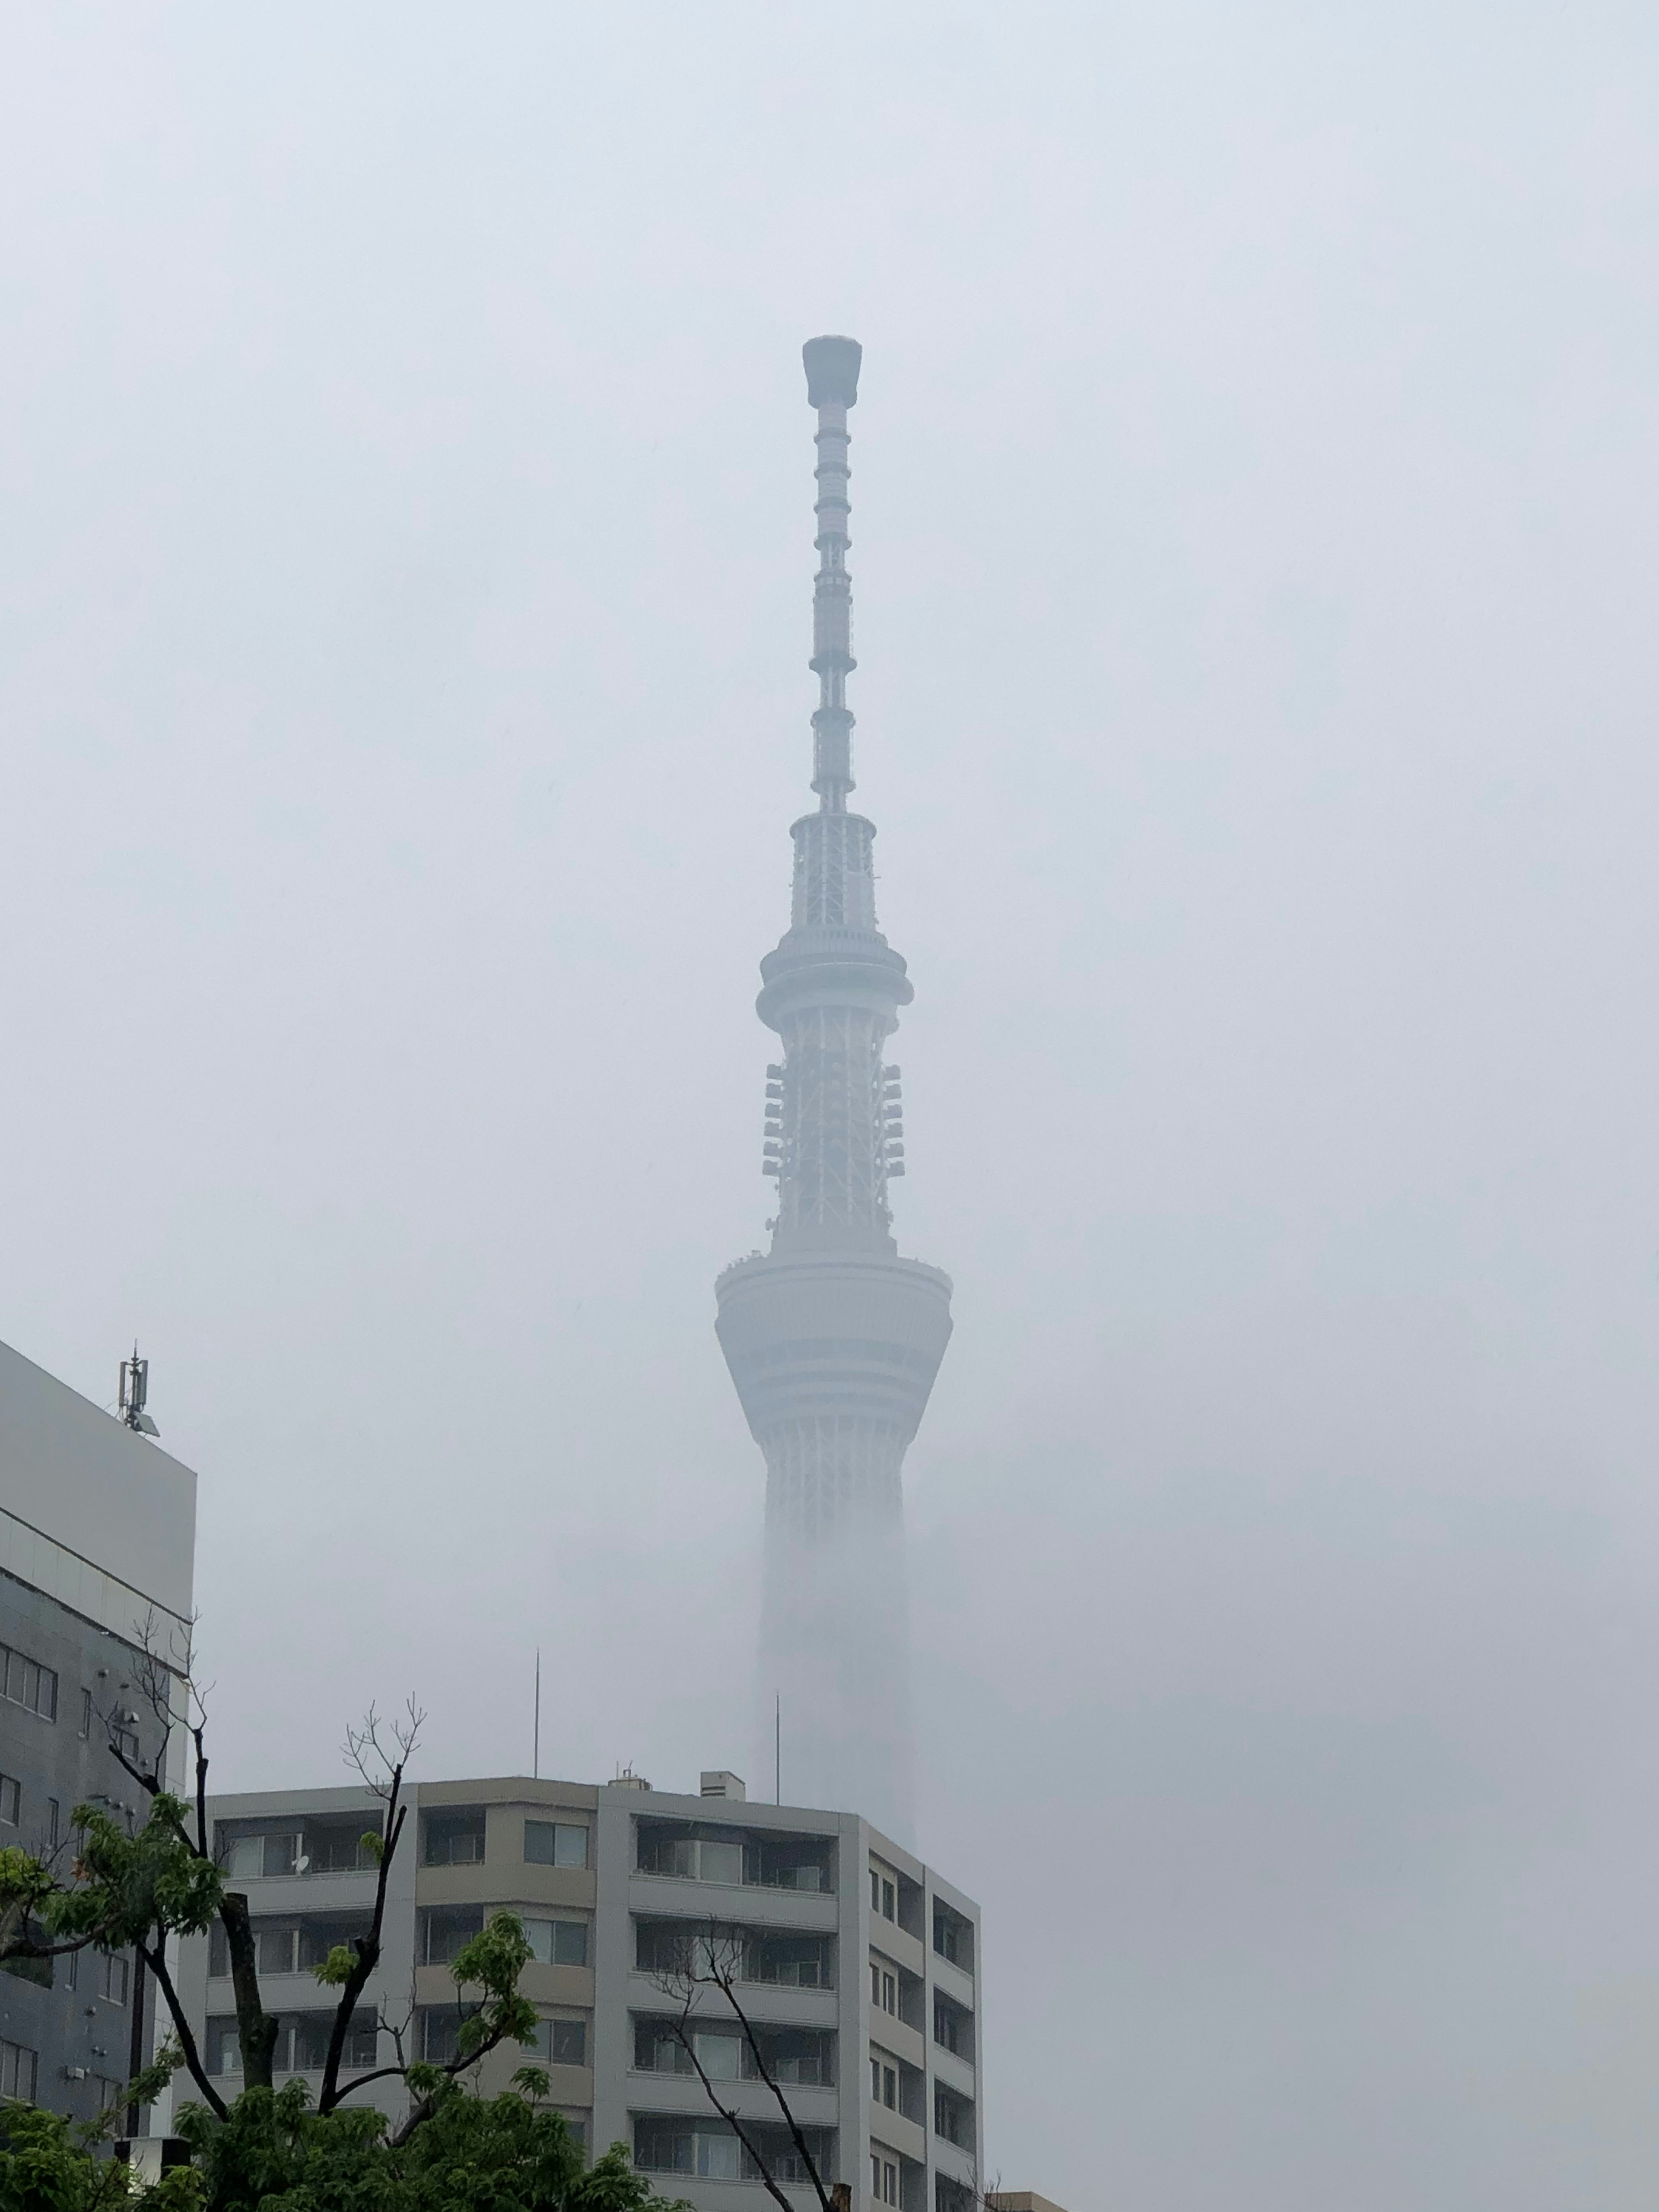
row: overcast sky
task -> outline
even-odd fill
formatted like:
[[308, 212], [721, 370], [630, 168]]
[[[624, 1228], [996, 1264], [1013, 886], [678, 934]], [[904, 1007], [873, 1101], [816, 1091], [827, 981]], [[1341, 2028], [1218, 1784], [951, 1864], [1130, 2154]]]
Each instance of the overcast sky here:
[[909, 1122], [901, 1248], [952, 1272], [957, 1333], [909, 1464], [927, 1856], [983, 1903], [989, 2168], [1080, 2212], [1644, 2212], [1659, 2179], [1659, 1050], [1654, 1031], [1659, 18], [1650, 2], [1093, 0], [1093, 4], [13, 5], [0, 17], [0, 1336], [102, 1402], [137, 1330], [166, 1443], [201, 1471], [198, 1592], [220, 1782], [332, 1783], [345, 1722], [412, 1689], [429, 1709], [427, 1775], [526, 1768], [534, 1648], [544, 1653], [544, 1771], [683, 1785], [747, 1753], [763, 1471], [713, 1338], [713, 1277], [762, 1237], [760, 958], [787, 921], [789, 820], [809, 802], [811, 434], [798, 349], [821, 329], [866, 344], [853, 450], [860, 802], [878, 823], [882, 920], [918, 991], [896, 1039]]

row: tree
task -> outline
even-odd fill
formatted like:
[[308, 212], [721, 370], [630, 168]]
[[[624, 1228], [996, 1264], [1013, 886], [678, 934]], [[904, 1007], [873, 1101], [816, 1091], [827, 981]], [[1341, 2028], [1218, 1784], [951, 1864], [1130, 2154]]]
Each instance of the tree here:
[[242, 2092], [220, 2121], [198, 2105], [187, 2107], [178, 2122], [196, 2151], [193, 2165], [172, 2170], [157, 2187], [128, 2190], [123, 2169], [94, 2155], [99, 2124], [73, 2124], [30, 2106], [0, 2107], [0, 2204], [8, 2212], [691, 2212], [684, 2203], [665, 2204], [632, 2168], [624, 2146], [616, 2145], [588, 2167], [562, 2115], [535, 2105], [548, 2086], [544, 2072], [522, 2069], [511, 2090], [488, 2100], [467, 2094], [457, 2080], [423, 2068], [432, 2106], [426, 2122], [402, 2144], [386, 2140], [384, 2115], [366, 2108], [312, 2111], [303, 2081]]
[[737, 2021], [753, 2073], [772, 2095], [823, 2212], [846, 2212], [850, 2196], [844, 2185], [826, 2185], [811, 2148], [738, 1993], [748, 1941], [745, 1930], [711, 1921], [702, 1931], [686, 1934], [674, 1962], [653, 1976], [658, 1986], [676, 2002], [677, 2011], [667, 2025], [697, 2075], [712, 2109], [728, 2124], [753, 2161], [764, 2186], [783, 2212], [798, 2212], [780, 2183], [758, 2130], [721, 2096], [697, 2049], [695, 2025], [717, 2006]]
[[[66, 1875], [58, 1851], [0, 1850], [0, 1960], [49, 1959], [88, 1947], [133, 1950], [155, 1983], [172, 2021], [176, 2054], [216, 2121], [228, 2121], [231, 2109], [207, 2069], [166, 1958], [168, 1936], [204, 1933], [216, 1920], [225, 1936], [234, 1992], [244, 2093], [273, 2091], [273, 2055], [280, 2022], [262, 2003], [252, 1916], [245, 1893], [228, 1887], [213, 1854], [207, 1812], [206, 1709], [182, 1651], [162, 1652], [153, 1620], [140, 1632], [136, 1675], [161, 1734], [153, 1759], [137, 1759], [114, 1711], [104, 1717], [110, 1752], [150, 1801], [143, 1826], [124, 1826], [98, 1805], [77, 1804], [70, 1817], [78, 1847]], [[347, 1755], [383, 1808], [381, 1824], [362, 1838], [378, 1871], [368, 1931], [333, 1950], [316, 1972], [319, 1984], [339, 1990], [319, 2087], [315, 2117], [325, 2119], [366, 2083], [399, 2075], [412, 2094], [398, 2142], [406, 2142], [438, 2110], [442, 2087], [508, 2038], [526, 2041], [535, 2034], [536, 2014], [516, 1985], [530, 1950], [516, 1917], [500, 1913], [459, 1953], [453, 1967], [459, 1995], [470, 1989], [454, 2059], [435, 2067], [406, 2062], [400, 2033], [392, 2029], [398, 2062], [341, 2078], [355, 2008], [380, 1960], [389, 1875], [407, 1820], [403, 1781], [423, 1718], [411, 1700], [398, 1722], [384, 1723], [373, 1710], [347, 1736]], [[182, 1725], [191, 1745], [193, 1796], [188, 1803], [166, 1787], [168, 1744]]]

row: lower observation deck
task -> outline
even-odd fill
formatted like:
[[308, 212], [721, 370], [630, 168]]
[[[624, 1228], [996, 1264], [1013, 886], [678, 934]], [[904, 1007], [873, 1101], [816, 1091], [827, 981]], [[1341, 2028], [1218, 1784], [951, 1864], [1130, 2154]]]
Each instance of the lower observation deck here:
[[921, 1419], [951, 1334], [951, 1279], [939, 1268], [892, 1255], [775, 1254], [738, 1261], [717, 1280], [717, 1333], [751, 1431], [762, 1443], [783, 1424], [812, 1415], [848, 1417], [880, 1423], [908, 1444]]

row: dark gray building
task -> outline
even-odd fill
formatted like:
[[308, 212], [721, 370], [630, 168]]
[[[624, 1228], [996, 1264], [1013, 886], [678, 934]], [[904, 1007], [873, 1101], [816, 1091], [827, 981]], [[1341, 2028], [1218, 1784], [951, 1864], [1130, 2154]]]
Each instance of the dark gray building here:
[[[0, 1344], [0, 1842], [68, 1855], [71, 1808], [88, 1801], [142, 1822], [145, 1800], [110, 1749], [110, 1726], [120, 1729], [136, 1754], [153, 1758], [161, 1731], [139, 1686], [137, 1639], [149, 1622], [160, 1648], [184, 1656], [192, 1604], [195, 1477], [185, 1466], [5, 1346]], [[113, 2101], [130, 2076], [134, 2052], [150, 2055], [154, 2002], [137, 2004], [131, 1956], [88, 1951], [71, 1960], [15, 1963], [0, 1975], [0, 2096], [20, 2097], [76, 2118], [89, 2118]]]

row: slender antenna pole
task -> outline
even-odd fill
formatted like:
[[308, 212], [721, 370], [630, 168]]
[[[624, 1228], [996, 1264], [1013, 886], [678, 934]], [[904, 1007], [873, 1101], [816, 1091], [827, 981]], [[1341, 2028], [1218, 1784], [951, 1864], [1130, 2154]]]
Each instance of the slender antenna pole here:
[[775, 1694], [775, 1803], [781, 1804], [781, 1692]]
[[541, 1676], [539, 1646], [536, 1650], [532, 1768], [532, 1778], [539, 1778], [539, 1723]]

